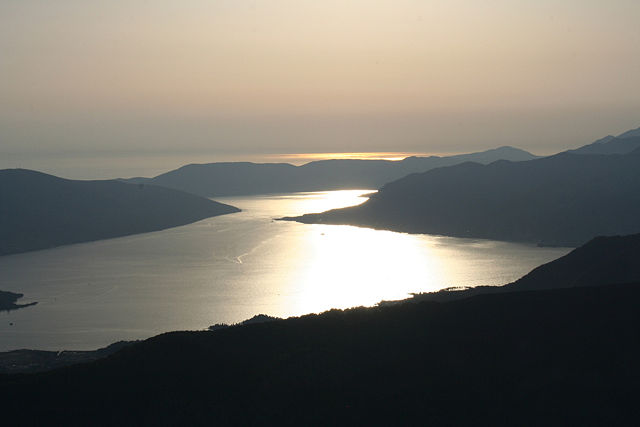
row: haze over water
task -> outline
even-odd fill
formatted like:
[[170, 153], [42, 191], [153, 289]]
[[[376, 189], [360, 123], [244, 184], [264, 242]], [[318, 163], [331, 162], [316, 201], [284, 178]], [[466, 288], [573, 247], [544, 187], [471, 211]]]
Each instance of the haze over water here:
[[370, 190], [358, 190], [226, 198], [216, 199], [243, 209], [241, 213], [207, 219], [194, 224], [162, 231], [17, 255], [0, 257], [0, 289], [25, 293], [23, 302], [38, 301], [36, 306], [0, 314], [0, 351], [22, 348], [49, 349], [94, 349], [119, 340], [143, 339], [165, 331], [203, 329], [213, 324], [238, 322], [260, 313], [282, 317], [363, 305], [373, 305], [380, 301], [406, 298], [413, 292], [432, 291], [451, 286], [500, 285], [512, 281], [537, 266], [568, 253], [567, 248], [540, 248], [530, 245], [423, 235], [413, 235], [348, 226], [310, 225], [272, 220], [279, 217], [320, 211], [362, 203]]

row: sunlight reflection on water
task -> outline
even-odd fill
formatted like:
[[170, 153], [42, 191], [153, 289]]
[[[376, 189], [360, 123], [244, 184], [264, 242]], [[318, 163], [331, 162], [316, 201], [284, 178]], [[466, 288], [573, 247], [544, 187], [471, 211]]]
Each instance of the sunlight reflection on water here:
[[25, 293], [25, 302], [39, 301], [38, 306], [0, 314], [0, 350], [29, 347], [47, 349], [92, 349], [123, 339], [140, 339], [168, 330], [201, 329], [218, 322], [237, 322], [261, 313], [283, 317], [362, 305], [372, 305], [380, 301], [407, 297], [412, 292], [432, 291], [450, 286], [498, 285], [514, 280], [538, 265], [567, 253], [566, 248], [545, 248], [501, 242], [398, 233], [348, 226], [310, 225], [274, 220], [279, 217], [315, 212], [362, 203], [371, 189], [226, 198], [217, 199], [244, 209], [241, 213], [207, 219], [194, 224], [162, 231], [11, 256], [0, 257], [0, 289]]

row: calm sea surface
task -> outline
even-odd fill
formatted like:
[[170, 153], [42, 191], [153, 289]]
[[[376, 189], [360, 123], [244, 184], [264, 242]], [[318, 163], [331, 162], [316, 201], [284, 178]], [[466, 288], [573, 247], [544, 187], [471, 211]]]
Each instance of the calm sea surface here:
[[244, 212], [204, 220], [194, 224], [162, 231], [17, 255], [0, 257], [0, 290], [25, 293], [22, 302], [39, 301], [36, 306], [0, 314], [0, 351], [22, 348], [51, 349], [94, 349], [119, 340], [143, 339], [165, 331], [206, 329], [210, 324], [238, 322], [260, 313], [285, 317], [338, 308], [373, 305], [380, 301], [405, 298], [412, 292], [432, 291], [451, 286], [498, 285], [512, 281], [537, 266], [567, 253], [567, 248], [539, 248], [532, 245], [420, 235], [412, 235], [347, 226], [309, 225], [272, 220], [277, 217], [314, 212], [361, 203], [367, 191], [333, 191], [216, 199], [241, 208]]

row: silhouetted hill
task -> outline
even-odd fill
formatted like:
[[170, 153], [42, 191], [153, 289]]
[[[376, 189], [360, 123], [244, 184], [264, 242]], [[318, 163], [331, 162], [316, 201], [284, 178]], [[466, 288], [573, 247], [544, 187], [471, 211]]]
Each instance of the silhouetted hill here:
[[115, 181], [77, 181], [63, 179], [42, 173], [23, 169], [0, 170], [0, 255], [15, 253], [57, 246], [159, 230], [186, 224], [209, 217], [238, 211], [237, 208], [179, 191], [151, 185], [133, 185]]
[[295, 184], [291, 180], [295, 173], [296, 167], [292, 165], [283, 163], [273, 163], [259, 164], [247, 162], [233, 162], [230, 163], [191, 164], [144, 181], [145, 182], [169, 188], [173, 188], [199, 195], [209, 197], [228, 195], [253, 194], [276, 192], [280, 187], [285, 192], [295, 188]]
[[537, 157], [527, 152], [513, 147], [502, 147], [482, 152], [444, 157], [410, 157], [400, 161], [370, 160], [353, 160], [349, 159], [314, 161], [301, 166], [295, 166], [283, 163], [272, 163], [260, 164], [244, 162], [197, 164], [188, 165], [152, 178], [133, 178], [124, 182], [141, 183], [150, 183], [166, 187], [173, 188], [208, 197], [220, 196], [345, 189], [377, 188], [385, 183], [415, 172], [420, 172], [439, 167], [457, 164], [467, 161], [487, 163], [500, 159], [519, 161], [532, 159]]
[[469, 163], [413, 174], [384, 186], [363, 205], [287, 219], [307, 223], [350, 224], [398, 231], [537, 243], [547, 245], [578, 246], [598, 235], [630, 234], [640, 232], [640, 156], [637, 152], [626, 155], [580, 155], [569, 153], [563, 153], [550, 157], [522, 162], [498, 161], [488, 165]]
[[[564, 256], [536, 268], [521, 278], [512, 283], [501, 286], [481, 286], [464, 289], [448, 289], [436, 292], [416, 294], [412, 297], [414, 301], [436, 301], [441, 302], [464, 298], [481, 294], [553, 289], [571, 287], [601, 286], [612, 283], [620, 284], [640, 282], [640, 234], [624, 236], [599, 236]], [[398, 301], [388, 301], [383, 304], [394, 304]]]
[[335, 310], [319, 315], [247, 325], [210, 332], [178, 332], [161, 335], [125, 348], [103, 360], [40, 374], [0, 376], [0, 401], [4, 404], [3, 419], [8, 425], [481, 425], [559, 425], [634, 425], [640, 415], [636, 397], [640, 381], [640, 310], [640, 284], [484, 295], [447, 303], [413, 303], [370, 309]]

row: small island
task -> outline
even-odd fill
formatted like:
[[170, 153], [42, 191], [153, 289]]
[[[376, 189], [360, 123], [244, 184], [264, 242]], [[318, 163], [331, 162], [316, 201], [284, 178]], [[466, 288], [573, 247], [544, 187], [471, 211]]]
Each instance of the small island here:
[[18, 299], [22, 298], [24, 295], [20, 293], [16, 293], [4, 291], [0, 291], [0, 311], [8, 311], [32, 306], [38, 303], [34, 302], [25, 304], [17, 304]]

